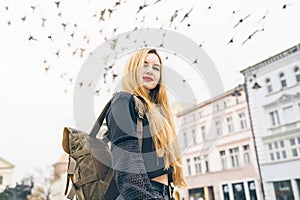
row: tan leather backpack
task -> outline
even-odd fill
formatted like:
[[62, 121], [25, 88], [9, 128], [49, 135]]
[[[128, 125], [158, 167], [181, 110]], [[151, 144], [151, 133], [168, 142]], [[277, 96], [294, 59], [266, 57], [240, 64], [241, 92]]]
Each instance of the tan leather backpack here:
[[[75, 195], [77, 200], [95, 200], [110, 199], [108, 200], [116, 199], [119, 193], [113, 178], [113, 172], [111, 160], [111, 153], [109, 145], [107, 144], [108, 140], [106, 138], [108, 132], [101, 133], [102, 137], [101, 139], [96, 137], [103, 124], [107, 110], [108, 110], [114, 97], [113, 96], [109, 102], [108, 102], [98, 118], [89, 134], [74, 128], [64, 127], [62, 145], [65, 152], [69, 154], [69, 159], [67, 175], [67, 181], [65, 193], [69, 199], [74, 199]], [[139, 141], [140, 149], [142, 148], [142, 120], [145, 114], [145, 107], [141, 100], [134, 95], [135, 103], [135, 108], [138, 113], [137, 122], [137, 132]], [[67, 195], [70, 179], [72, 182], [72, 187]]]

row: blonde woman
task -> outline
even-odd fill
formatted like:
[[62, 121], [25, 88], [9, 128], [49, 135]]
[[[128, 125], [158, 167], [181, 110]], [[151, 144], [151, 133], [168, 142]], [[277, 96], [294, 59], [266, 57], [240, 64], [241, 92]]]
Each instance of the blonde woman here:
[[[133, 199], [172, 199], [171, 183], [176, 186], [181, 187], [186, 186], [182, 171], [182, 163], [175, 129], [165, 87], [163, 83], [163, 67], [161, 58], [155, 49], [145, 48], [133, 53], [129, 59], [125, 67], [122, 82], [123, 91], [117, 94], [112, 102], [110, 109], [107, 112], [106, 120], [110, 132], [109, 138], [112, 143], [112, 153], [114, 173], [114, 179], [120, 194], [118, 199], [132, 200]], [[143, 101], [147, 109], [146, 115], [143, 119], [143, 123], [142, 150], [140, 148], [136, 130], [137, 114], [135, 108], [135, 101], [133, 95], [135, 95]]]

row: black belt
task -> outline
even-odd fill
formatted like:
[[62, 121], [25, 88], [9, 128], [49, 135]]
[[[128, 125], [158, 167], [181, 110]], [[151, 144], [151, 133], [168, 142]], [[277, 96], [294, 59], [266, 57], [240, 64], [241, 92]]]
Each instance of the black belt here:
[[171, 194], [169, 186], [166, 185], [155, 181], [152, 181], [151, 179], [150, 183], [151, 182], [153, 188], [160, 193], [165, 197], [169, 197], [169, 199]]

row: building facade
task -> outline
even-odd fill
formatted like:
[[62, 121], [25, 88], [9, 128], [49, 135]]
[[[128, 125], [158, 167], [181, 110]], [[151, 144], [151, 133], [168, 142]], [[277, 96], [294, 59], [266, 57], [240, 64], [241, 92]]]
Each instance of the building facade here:
[[299, 44], [265, 60], [242, 71], [245, 78], [247, 92], [249, 99], [249, 104], [255, 138], [265, 194], [267, 200], [279, 200], [283, 199], [294, 200], [300, 200], [300, 106], [300, 46]]
[[176, 124], [183, 156], [184, 174], [188, 184], [188, 188], [184, 190], [184, 200], [193, 200], [262, 200], [261, 184], [252, 132], [250, 124], [248, 107], [244, 87], [240, 86], [210, 100], [183, 111], [177, 115]]
[[51, 184], [51, 190], [50, 188], [51, 194], [51, 200], [67, 200], [67, 199], [64, 194], [65, 189], [67, 180], [67, 175], [68, 159], [68, 155], [64, 153], [61, 157], [58, 162], [57, 162], [53, 165], [54, 171], [53, 169], [54, 174], [54, 178]]
[[14, 165], [10, 163], [4, 159], [0, 157], [0, 192], [2, 192], [4, 191], [6, 187], [12, 187], [13, 181], [13, 177]]

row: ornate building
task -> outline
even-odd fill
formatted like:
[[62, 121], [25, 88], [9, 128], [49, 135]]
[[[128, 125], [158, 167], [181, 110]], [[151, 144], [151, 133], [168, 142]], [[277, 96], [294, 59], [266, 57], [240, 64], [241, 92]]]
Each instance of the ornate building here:
[[257, 146], [258, 155], [266, 199], [275, 200], [287, 199], [296, 200], [300, 200], [300, 106], [300, 44], [299, 44], [250, 67], [240, 72], [244, 75], [249, 99], [249, 104], [253, 125], [253, 130]]

